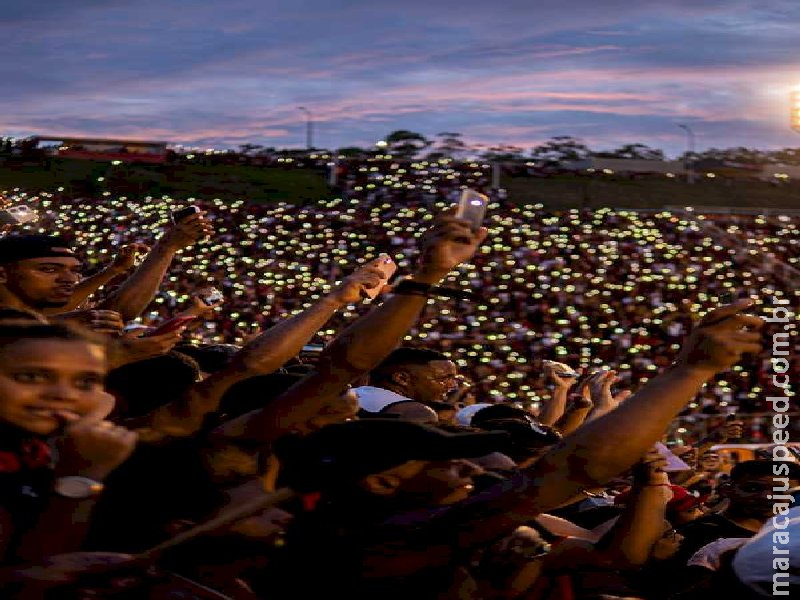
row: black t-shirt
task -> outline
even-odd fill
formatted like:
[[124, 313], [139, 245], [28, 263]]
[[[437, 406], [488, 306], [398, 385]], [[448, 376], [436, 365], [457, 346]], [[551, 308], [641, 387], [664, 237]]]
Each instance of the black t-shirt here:
[[211, 478], [204, 464], [202, 442], [194, 438], [185, 438], [158, 445], [139, 444], [130, 458], [111, 473], [105, 481], [105, 489], [94, 510], [91, 529], [84, 548], [91, 550], [135, 553], [144, 550], [170, 536], [168, 525], [176, 521], [200, 521], [223, 502], [223, 495]]

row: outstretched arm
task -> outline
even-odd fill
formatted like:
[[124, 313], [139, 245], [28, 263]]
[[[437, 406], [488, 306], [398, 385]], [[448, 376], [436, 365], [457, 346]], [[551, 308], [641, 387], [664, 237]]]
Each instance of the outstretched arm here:
[[[324, 351], [318, 363], [316, 372], [308, 376], [266, 407], [232, 421], [219, 430], [221, 434], [233, 437], [242, 437], [267, 442], [294, 428], [303, 427], [318, 414], [324, 404], [342, 393], [350, 382], [368, 372], [380, 363], [402, 340], [407, 331], [416, 323], [426, 303], [426, 297], [412, 295], [394, 295], [378, 307], [360, 318], [338, 336]], [[437, 284], [456, 266], [471, 258], [487, 234], [487, 230], [471, 231], [467, 222], [453, 217], [448, 213], [441, 217], [423, 240], [423, 262], [412, 278], [419, 283]]]
[[148, 250], [144, 245], [134, 244], [123, 247], [111, 263], [93, 275], [85, 278], [77, 284], [69, 301], [66, 305], [55, 308], [42, 308], [43, 315], [53, 315], [76, 310], [93, 294], [99, 289], [124, 273], [133, 266], [137, 252]]
[[645, 564], [649, 558], [653, 547], [663, 534], [666, 515], [666, 506], [672, 495], [667, 474], [662, 470], [666, 465], [666, 460], [654, 447], [634, 469], [634, 477], [633, 486], [625, 510], [615, 525], [605, 548], [601, 547], [597, 549], [610, 563], [618, 567], [637, 568]]
[[627, 468], [661, 438], [669, 423], [711, 377], [738, 362], [744, 353], [758, 353], [761, 348], [761, 318], [741, 314], [751, 303], [741, 301], [711, 312], [690, 335], [677, 362], [671, 369], [655, 378], [615, 410], [581, 427], [536, 463], [513, 477], [451, 508], [443, 508], [438, 515], [428, 510], [396, 517], [386, 523], [390, 527], [413, 532], [415, 525], [424, 521], [441, 533], [441, 537], [428, 535], [425, 552], [411, 551], [405, 541], [394, 546], [382, 545], [375, 554], [381, 557], [380, 564], [369, 563], [376, 576], [404, 574], [425, 565], [429, 567], [451, 561], [453, 548], [467, 549], [491, 542], [541, 513], [558, 506], [583, 489], [604, 484]]
[[362, 293], [364, 289], [371, 289], [381, 284], [381, 273], [375, 266], [374, 261], [354, 272], [328, 295], [304, 311], [278, 324], [257, 336], [235, 355], [229, 366], [193, 386], [182, 399], [159, 408], [136, 424], [150, 429], [146, 436], [152, 435], [153, 431], [174, 436], [190, 435], [199, 429], [205, 416], [217, 409], [224, 394], [234, 383], [250, 377], [274, 372], [300, 353], [301, 349], [336, 312], [344, 306], [358, 302], [363, 299]]
[[118, 311], [126, 322], [139, 316], [153, 299], [176, 253], [212, 233], [212, 227], [203, 217], [202, 211], [182, 220], [168, 229], [134, 273], [108, 298], [99, 307]]
[[555, 506], [581, 489], [603, 484], [631, 465], [632, 457], [640, 456], [663, 435], [671, 421], [711, 378], [718, 372], [726, 370], [738, 361], [744, 353], [760, 352], [762, 319], [740, 313], [753, 303], [745, 300], [717, 309], [706, 316], [688, 338], [678, 359], [673, 367], [649, 382], [635, 394], [611, 412], [581, 427], [530, 469], [531, 475], [544, 483], [538, 489], [537, 503], [544, 509]]
[[545, 403], [538, 416], [538, 420], [543, 424], [553, 426], [564, 416], [568, 397], [570, 389], [577, 381], [576, 377], [570, 377], [565, 374], [559, 374], [553, 365], [548, 364], [544, 366], [545, 378], [553, 383], [553, 392], [551, 398]]

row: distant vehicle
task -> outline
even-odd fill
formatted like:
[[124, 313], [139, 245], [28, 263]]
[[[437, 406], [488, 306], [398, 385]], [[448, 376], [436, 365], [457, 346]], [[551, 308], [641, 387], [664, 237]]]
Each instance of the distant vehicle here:
[[117, 161], [129, 163], [139, 163], [160, 164], [166, 162], [167, 156], [167, 142], [88, 138], [74, 138], [37, 136], [32, 139], [37, 148], [53, 156], [68, 158], [102, 161]]

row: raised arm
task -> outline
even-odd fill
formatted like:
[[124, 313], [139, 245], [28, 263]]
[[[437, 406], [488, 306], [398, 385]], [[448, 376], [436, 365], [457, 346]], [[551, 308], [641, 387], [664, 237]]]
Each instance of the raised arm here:
[[641, 456], [662, 437], [671, 421], [715, 374], [726, 370], [739, 361], [743, 353], [758, 353], [762, 348], [760, 330], [764, 323], [760, 318], [740, 313], [753, 303], [745, 299], [713, 311], [703, 319], [688, 338], [678, 359], [673, 367], [650, 381], [635, 394], [610, 413], [580, 427], [530, 469], [531, 476], [538, 480], [536, 503], [544, 510], [557, 505], [583, 488], [602, 485], [631, 465], [632, 457]]
[[585, 422], [589, 422], [602, 416], [614, 410], [626, 399], [631, 395], [627, 390], [621, 391], [615, 397], [612, 393], [611, 389], [614, 384], [621, 380], [617, 376], [616, 371], [611, 370], [609, 371], [601, 371], [593, 374], [586, 384], [594, 407], [587, 417]]
[[582, 425], [593, 408], [593, 404], [587, 392], [586, 394], [580, 396], [571, 403], [567, 408], [563, 415], [554, 426], [563, 436], [569, 435]]
[[[326, 403], [342, 393], [350, 382], [372, 370], [400, 343], [408, 330], [416, 323], [427, 300], [423, 295], [394, 295], [378, 307], [360, 318], [344, 331], [325, 349], [317, 365], [317, 370], [263, 409], [245, 415], [225, 425], [219, 432], [225, 436], [242, 437], [269, 442], [279, 435], [296, 428], [304, 428]], [[471, 231], [467, 222], [453, 217], [448, 213], [440, 217], [423, 239], [422, 264], [413, 275], [414, 282], [436, 285], [455, 267], [471, 258], [487, 234], [487, 230], [483, 228], [476, 232]]]
[[126, 322], [139, 316], [153, 299], [176, 253], [212, 233], [212, 227], [203, 217], [205, 213], [199, 212], [170, 227], [156, 243], [145, 259], [134, 272], [111, 296], [101, 303], [100, 308], [118, 311]]
[[44, 314], [56, 314], [76, 310], [93, 294], [100, 288], [116, 278], [124, 274], [134, 266], [137, 255], [148, 252], [149, 248], [142, 244], [131, 244], [122, 247], [111, 263], [100, 271], [78, 283], [67, 305], [54, 309], [44, 309]]
[[615, 567], [636, 568], [644, 565], [649, 558], [654, 545], [663, 535], [667, 504], [672, 496], [668, 476], [663, 470], [667, 461], [656, 449], [652, 449], [634, 469], [633, 485], [624, 512], [614, 526], [606, 547], [598, 547], [598, 551]]
[[[442, 525], [462, 524], [465, 518], [474, 524], [469, 527], [458, 527], [458, 547], [467, 548], [492, 540], [497, 532], [508, 531], [542, 513], [562, 505], [584, 489], [604, 485], [631, 465], [661, 438], [671, 421], [697, 393], [703, 385], [717, 373], [726, 370], [739, 361], [743, 353], [758, 353], [761, 349], [761, 328], [764, 322], [759, 318], [740, 313], [752, 303], [741, 301], [710, 312], [688, 337], [674, 366], [653, 379], [613, 411], [577, 429], [532, 466], [524, 468], [520, 474], [480, 495], [466, 501], [443, 517]], [[430, 552], [426, 564], [434, 564]], [[406, 516], [405, 525], [414, 522]]]
[[301, 349], [341, 307], [363, 300], [362, 291], [381, 285], [381, 273], [375, 266], [374, 261], [356, 271], [326, 296], [304, 311], [278, 324], [254, 338], [234, 356], [229, 366], [193, 386], [183, 398], [158, 409], [136, 424], [153, 430], [145, 433], [145, 438], [154, 432], [176, 436], [190, 435], [199, 429], [205, 416], [217, 409], [224, 394], [234, 383], [250, 377], [274, 372], [300, 353]]
[[556, 424], [564, 414], [570, 389], [577, 381], [576, 377], [570, 377], [564, 374], [559, 374], [554, 366], [547, 363], [544, 367], [544, 372], [546, 380], [553, 383], [553, 392], [551, 398], [544, 405], [538, 416], [538, 420], [543, 424], [552, 426]]

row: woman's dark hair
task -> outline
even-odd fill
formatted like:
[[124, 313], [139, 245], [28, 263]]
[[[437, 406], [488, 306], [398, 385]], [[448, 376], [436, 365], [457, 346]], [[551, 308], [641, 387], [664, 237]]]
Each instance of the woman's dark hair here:
[[66, 341], [78, 341], [105, 346], [105, 342], [93, 333], [71, 325], [46, 323], [35, 321], [23, 321], [17, 320], [0, 323], [0, 348], [17, 342], [26, 339], [46, 340], [51, 339]]

